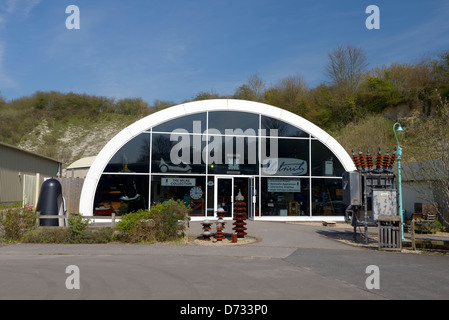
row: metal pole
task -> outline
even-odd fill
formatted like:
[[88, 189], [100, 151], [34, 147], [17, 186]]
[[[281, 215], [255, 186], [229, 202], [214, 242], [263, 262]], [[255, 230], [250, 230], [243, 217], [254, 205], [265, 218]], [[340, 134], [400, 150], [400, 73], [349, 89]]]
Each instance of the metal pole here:
[[402, 148], [398, 147], [397, 153], [398, 155], [398, 183], [399, 203], [399, 213], [401, 217], [401, 227], [402, 241], [405, 241], [404, 232], [404, 227], [403, 227], [405, 219], [404, 218], [404, 212], [402, 202], [402, 192], [401, 173], [401, 162]]
[[395, 123], [393, 127], [393, 129], [397, 142], [398, 145], [397, 150], [397, 154], [398, 174], [398, 190], [399, 210], [399, 214], [401, 218], [401, 229], [402, 241], [405, 241], [403, 224], [404, 226], [404, 212], [402, 206], [402, 195], [401, 166], [402, 148], [400, 147], [395, 128], [398, 124], [399, 130], [402, 131], [402, 128], [399, 123]]

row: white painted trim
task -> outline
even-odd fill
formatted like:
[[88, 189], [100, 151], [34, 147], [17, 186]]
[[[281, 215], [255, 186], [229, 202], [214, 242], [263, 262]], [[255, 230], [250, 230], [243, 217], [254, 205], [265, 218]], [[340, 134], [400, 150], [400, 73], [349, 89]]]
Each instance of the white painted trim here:
[[201, 112], [212, 111], [239, 111], [265, 115], [283, 121], [301, 129], [309, 133], [320, 141], [331, 150], [342, 164], [346, 171], [354, 171], [356, 169], [350, 156], [336, 140], [323, 130], [309, 121], [297, 115], [285, 110], [265, 104], [251, 101], [227, 99], [214, 99], [185, 103], [162, 110], [137, 121], [124, 129], [108, 142], [95, 159], [87, 174], [80, 197], [80, 214], [88, 216], [93, 215], [93, 211], [95, 192], [100, 178], [106, 166], [119, 149], [126, 143], [144, 131], [150, 128], [170, 120], [184, 116]]

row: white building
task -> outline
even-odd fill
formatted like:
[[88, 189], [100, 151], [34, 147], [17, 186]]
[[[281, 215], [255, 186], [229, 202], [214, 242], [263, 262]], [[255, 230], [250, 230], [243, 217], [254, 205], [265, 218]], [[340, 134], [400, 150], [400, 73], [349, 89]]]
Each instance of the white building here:
[[86, 176], [80, 200], [80, 212], [85, 215], [119, 213], [150, 207], [152, 203], [174, 199], [180, 199], [191, 205], [191, 219], [216, 218], [218, 211], [224, 211], [226, 217], [232, 217], [235, 198], [241, 192], [247, 204], [248, 217], [255, 220], [304, 221], [344, 220], [344, 208], [341, 203], [342, 197], [342, 172], [356, 170], [352, 159], [340, 144], [328, 134], [312, 123], [288, 111], [268, 105], [249, 101], [219, 99], [193, 102], [172, 107], [148, 116], [127, 127], [113, 138], [99, 153]]

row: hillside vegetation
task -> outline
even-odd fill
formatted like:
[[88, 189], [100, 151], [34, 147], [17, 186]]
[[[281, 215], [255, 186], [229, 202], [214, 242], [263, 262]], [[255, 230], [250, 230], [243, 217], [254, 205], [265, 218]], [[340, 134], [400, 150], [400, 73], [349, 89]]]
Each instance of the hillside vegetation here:
[[[251, 75], [245, 83], [238, 87], [232, 95], [221, 95], [211, 88], [200, 92], [193, 98], [182, 102], [208, 99], [223, 98], [242, 99], [261, 102], [283, 108], [308, 119], [334, 136], [350, 153], [352, 149], [370, 150], [377, 152], [378, 147], [392, 151], [396, 143], [392, 128], [394, 123], [399, 120], [408, 133], [401, 139], [404, 149], [404, 160], [419, 160], [420, 150], [416, 148], [416, 141], [424, 139], [426, 133], [421, 131], [423, 127], [431, 128], [441, 122], [441, 108], [446, 107], [449, 94], [449, 50], [433, 57], [412, 64], [400, 63], [369, 69], [363, 50], [349, 46], [339, 46], [329, 53], [328, 65], [324, 66], [328, 81], [310, 89], [300, 74], [290, 75], [269, 86], [257, 74]], [[113, 136], [128, 125], [145, 116], [175, 104], [170, 101], [154, 101], [152, 105], [139, 98], [117, 100], [112, 98], [76, 93], [51, 92], [37, 92], [32, 95], [9, 101], [0, 97], [0, 141], [10, 144], [60, 160], [66, 166], [79, 158], [96, 155]], [[425, 127], [416, 123], [426, 123]]]

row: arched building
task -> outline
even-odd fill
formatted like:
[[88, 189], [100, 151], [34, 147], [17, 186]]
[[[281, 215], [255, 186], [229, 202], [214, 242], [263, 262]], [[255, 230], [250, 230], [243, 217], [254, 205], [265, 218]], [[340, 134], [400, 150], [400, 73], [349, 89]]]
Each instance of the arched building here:
[[147, 116], [121, 131], [99, 153], [86, 176], [80, 200], [80, 212], [84, 215], [107, 215], [113, 212], [122, 213], [150, 207], [154, 203], [171, 199], [180, 199], [191, 205], [191, 220], [217, 217], [217, 211], [224, 211], [226, 217], [232, 217], [234, 199], [240, 193], [247, 203], [248, 217], [256, 220], [305, 221], [344, 221], [344, 207], [342, 203], [342, 172], [355, 170], [352, 159], [340, 144], [328, 134], [312, 123], [288, 111], [265, 104], [241, 100], [219, 99], [193, 102], [178, 105]]

